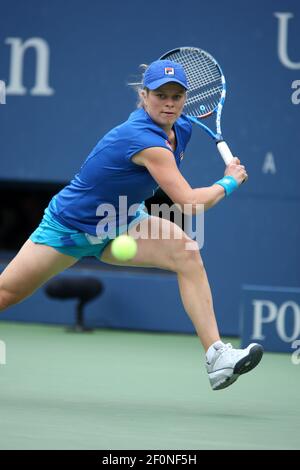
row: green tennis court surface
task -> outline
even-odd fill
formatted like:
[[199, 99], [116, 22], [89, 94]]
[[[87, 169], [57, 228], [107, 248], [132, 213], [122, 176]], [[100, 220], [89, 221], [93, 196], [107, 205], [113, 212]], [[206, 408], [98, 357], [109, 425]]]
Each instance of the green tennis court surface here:
[[6, 342], [8, 364], [0, 366], [0, 449], [265, 449], [300, 449], [300, 408], [299, 404], [300, 366], [292, 364], [290, 355], [266, 353], [258, 368], [241, 378], [233, 385], [227, 389], [215, 392], [211, 391], [204, 367], [202, 348], [195, 336], [101, 330], [82, 335], [66, 333], [62, 327], [0, 323], [0, 339]]

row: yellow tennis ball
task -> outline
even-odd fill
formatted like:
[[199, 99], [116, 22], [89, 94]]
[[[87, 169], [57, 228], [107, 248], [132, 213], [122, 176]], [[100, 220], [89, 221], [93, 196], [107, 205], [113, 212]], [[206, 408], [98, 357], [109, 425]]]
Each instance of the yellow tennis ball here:
[[114, 257], [119, 260], [122, 261], [126, 261], [131, 259], [136, 255], [137, 251], [137, 244], [134, 238], [128, 235], [123, 234], [125, 235], [120, 235], [120, 236], [113, 240], [111, 247], [111, 251]]

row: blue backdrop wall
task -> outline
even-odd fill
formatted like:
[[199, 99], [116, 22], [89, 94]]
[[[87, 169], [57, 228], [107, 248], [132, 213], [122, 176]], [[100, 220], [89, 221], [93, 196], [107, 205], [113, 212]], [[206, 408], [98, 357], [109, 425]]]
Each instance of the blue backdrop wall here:
[[[205, 242], [202, 252], [212, 286], [217, 314], [226, 332], [236, 332], [240, 289], [242, 284], [264, 284], [276, 286], [299, 286], [300, 272], [299, 242], [300, 238], [300, 187], [299, 183], [300, 161], [300, 3], [296, 0], [209, 1], [189, 0], [185, 2], [153, 0], [150, 4], [135, 0], [106, 2], [98, 0], [4, 1], [0, 0], [0, 79], [6, 84], [6, 104], [0, 107], [0, 180], [41, 181], [65, 182], [70, 180], [99, 138], [112, 127], [125, 120], [135, 106], [136, 96], [126, 84], [138, 76], [138, 64], [151, 62], [167, 50], [183, 45], [198, 46], [212, 53], [222, 65], [228, 84], [228, 94], [223, 117], [224, 134], [234, 153], [239, 155], [248, 168], [249, 182], [230, 198], [205, 215]], [[184, 159], [183, 173], [193, 187], [208, 185], [222, 176], [223, 164], [213, 144], [201, 130], [195, 128], [192, 140]], [[27, 47], [22, 59], [21, 46]]]

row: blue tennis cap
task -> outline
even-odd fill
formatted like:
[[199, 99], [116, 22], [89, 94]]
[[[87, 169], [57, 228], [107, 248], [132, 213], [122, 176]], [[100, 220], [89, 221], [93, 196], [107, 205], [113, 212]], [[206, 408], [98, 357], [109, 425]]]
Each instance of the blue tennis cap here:
[[151, 90], [154, 90], [167, 83], [174, 82], [179, 84], [188, 90], [187, 78], [184, 69], [180, 64], [173, 61], [167, 60], [158, 60], [151, 63], [144, 73], [143, 86]]

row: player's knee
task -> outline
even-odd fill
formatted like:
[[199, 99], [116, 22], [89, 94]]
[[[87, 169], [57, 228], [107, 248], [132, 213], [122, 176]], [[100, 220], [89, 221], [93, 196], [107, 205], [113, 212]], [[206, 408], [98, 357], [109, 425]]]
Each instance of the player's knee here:
[[180, 272], [178, 271], [188, 270], [192, 269], [193, 265], [203, 268], [203, 264], [199, 249], [198, 243], [194, 241], [187, 236], [184, 236], [182, 239], [178, 240], [174, 243], [174, 248], [172, 251], [172, 255], [173, 261], [175, 265], [175, 271]]

